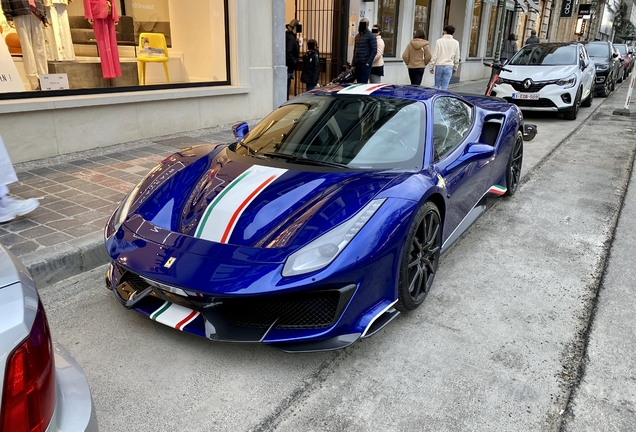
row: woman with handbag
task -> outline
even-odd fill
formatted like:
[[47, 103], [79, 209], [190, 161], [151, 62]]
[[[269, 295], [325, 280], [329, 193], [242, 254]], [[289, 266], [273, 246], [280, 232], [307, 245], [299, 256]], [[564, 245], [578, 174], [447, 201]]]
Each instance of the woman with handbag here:
[[421, 85], [422, 79], [426, 66], [430, 62], [432, 55], [429, 47], [429, 43], [426, 39], [426, 34], [423, 29], [418, 29], [415, 33], [414, 37], [407, 46], [403, 53], [402, 57], [407, 66], [411, 85]]

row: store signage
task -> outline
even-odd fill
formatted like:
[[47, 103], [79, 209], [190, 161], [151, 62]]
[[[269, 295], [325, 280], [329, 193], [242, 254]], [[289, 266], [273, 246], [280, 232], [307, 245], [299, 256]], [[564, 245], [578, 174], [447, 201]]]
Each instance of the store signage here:
[[574, 4], [574, 0], [563, 0], [561, 13], [561, 17], [572, 17], [572, 15]]
[[591, 13], [591, 4], [579, 4], [578, 9], [578, 14], [579, 16], [590, 15]]
[[44, 91], [69, 89], [69, 85], [68, 78], [67, 74], [43, 74], [39, 76], [41, 88]]
[[2, 35], [0, 35], [0, 93], [19, 92], [26, 91], [18, 73], [17, 69]]

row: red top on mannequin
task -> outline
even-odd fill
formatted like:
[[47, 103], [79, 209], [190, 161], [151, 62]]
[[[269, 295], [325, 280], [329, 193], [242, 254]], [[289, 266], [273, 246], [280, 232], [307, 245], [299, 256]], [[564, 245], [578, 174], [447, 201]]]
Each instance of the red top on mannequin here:
[[114, 22], [118, 22], [118, 16], [116, 7], [114, 2], [107, 2], [107, 0], [83, 0], [85, 13], [85, 18], [88, 20], [102, 19], [106, 19], [109, 15], [108, 10], [108, 3], [112, 4], [111, 5], [111, 16]]

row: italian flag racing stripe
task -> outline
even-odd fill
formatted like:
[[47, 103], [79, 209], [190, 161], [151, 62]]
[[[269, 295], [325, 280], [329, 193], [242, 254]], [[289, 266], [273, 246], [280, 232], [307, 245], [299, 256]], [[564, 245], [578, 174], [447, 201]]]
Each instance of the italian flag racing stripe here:
[[504, 187], [499, 185], [493, 185], [495, 186], [491, 186], [487, 192], [490, 193], [500, 196], [505, 194], [507, 190], [508, 189]]
[[178, 330], [181, 331], [201, 313], [166, 301], [162, 306], [150, 315], [151, 319]]
[[377, 90], [389, 84], [357, 84], [355, 85], [351, 85], [338, 92], [338, 94], [349, 94], [368, 95]]
[[275, 168], [255, 165], [227, 185], [223, 190], [208, 206], [195, 232], [195, 237], [222, 243], [227, 243], [240, 217], [249, 204], [270, 184], [287, 171], [286, 169]]

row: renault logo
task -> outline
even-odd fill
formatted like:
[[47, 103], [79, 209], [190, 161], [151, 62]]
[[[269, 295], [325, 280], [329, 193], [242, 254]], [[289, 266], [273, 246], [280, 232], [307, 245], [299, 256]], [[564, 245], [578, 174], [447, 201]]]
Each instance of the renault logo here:
[[176, 258], [172, 257], [167, 260], [167, 261], [164, 265], [165, 268], [170, 268], [176, 260]]
[[523, 83], [524, 90], [525, 89], [529, 89], [532, 84], [533, 83], [531, 79], [527, 78]]

